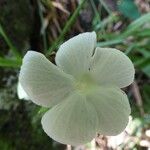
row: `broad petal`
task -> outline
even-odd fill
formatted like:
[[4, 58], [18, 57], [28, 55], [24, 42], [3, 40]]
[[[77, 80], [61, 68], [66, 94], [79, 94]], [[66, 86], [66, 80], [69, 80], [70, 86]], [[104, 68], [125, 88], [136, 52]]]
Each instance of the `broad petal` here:
[[89, 70], [90, 57], [92, 56], [93, 52], [96, 42], [96, 33], [94, 32], [86, 32], [88, 33], [83, 33], [76, 36], [70, 39], [61, 45], [57, 53], [56, 52], [56, 56], [55, 60], [57, 65], [61, 68], [67, 73], [72, 75], [77, 78], [79, 78]]
[[57, 67], [50, 62], [43, 54], [36, 52], [32, 51], [28, 51], [23, 60], [23, 64], [22, 64], [20, 73], [19, 78], [19, 80], [23, 88], [32, 101], [37, 104], [42, 106], [49, 107], [54, 105], [60, 102], [70, 94], [73, 90], [74, 89], [73, 84], [74, 81], [72, 77], [68, 75], [63, 72]]
[[129, 85], [133, 82], [135, 72], [133, 64], [129, 58], [122, 52], [118, 50], [110, 48], [96, 48], [96, 50], [91, 62], [91, 65], [90, 70], [93, 77], [100, 85], [115, 85], [120, 87], [121, 88], [125, 87]]
[[122, 132], [125, 128], [128, 122], [128, 118], [130, 113], [131, 113], [130, 105], [129, 104], [128, 99], [125, 93], [118, 88], [112, 87], [98, 87], [100, 88], [95, 88], [92, 92], [87, 95], [87, 99], [94, 107], [97, 113], [97, 115], [99, 119], [99, 127], [97, 131], [100, 134], [105, 135], [109, 135], [111, 136], [116, 135]]
[[84, 96], [79, 93], [73, 93], [67, 100], [62, 102], [62, 103], [57, 105], [51, 109], [43, 116], [42, 121], [42, 125], [45, 132], [53, 139], [59, 142], [64, 144], [77, 145], [85, 144], [85, 143], [89, 142], [95, 137], [96, 133], [97, 125], [98, 121], [96, 113], [92, 105], [89, 104], [86, 100], [85, 96]]

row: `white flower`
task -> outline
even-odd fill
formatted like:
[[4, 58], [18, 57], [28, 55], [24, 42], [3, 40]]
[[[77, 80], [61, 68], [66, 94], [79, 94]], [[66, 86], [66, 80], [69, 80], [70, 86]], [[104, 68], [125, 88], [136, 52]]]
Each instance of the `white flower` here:
[[105, 135], [116, 135], [122, 132], [125, 128], [128, 122], [128, 118], [131, 110], [126, 94], [119, 89], [127, 86], [133, 82], [134, 78], [134, 68], [132, 63], [128, 57], [125, 54], [118, 50], [110, 48], [95, 48], [96, 42], [96, 36], [95, 32], [87, 32], [74, 37], [61, 45], [56, 55], [55, 59], [57, 66], [51, 63], [43, 54], [32, 51], [27, 52], [24, 58], [20, 73], [19, 80], [24, 89], [32, 101], [37, 104], [46, 107], [53, 107], [47, 112], [46, 112], [42, 119], [42, 126], [45, 132], [53, 139], [64, 144], [77, 145], [86, 143], [92, 140], [97, 134], [97, 133]]
[[24, 90], [20, 83], [18, 81], [17, 88], [17, 94], [19, 99], [29, 100], [30, 99], [27, 94]]

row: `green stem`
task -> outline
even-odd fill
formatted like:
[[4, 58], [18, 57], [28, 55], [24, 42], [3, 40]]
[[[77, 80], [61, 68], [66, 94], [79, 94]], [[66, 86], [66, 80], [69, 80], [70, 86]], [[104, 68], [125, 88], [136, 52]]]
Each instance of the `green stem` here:
[[114, 39], [116, 40], [112, 40], [104, 42], [98, 42], [97, 45], [98, 46], [100, 47], [113, 45], [123, 43], [124, 40], [122, 39]]
[[99, 24], [101, 23], [99, 12], [98, 12], [95, 4], [93, 0], [89, 0], [90, 2], [96, 17], [97, 17]]
[[115, 22], [119, 20], [119, 18], [117, 14], [115, 13], [113, 13], [111, 14], [107, 17], [101, 21], [101, 23], [96, 26], [96, 30], [99, 30], [100, 28], [104, 28], [107, 24]]
[[112, 13], [108, 6], [107, 5], [104, 1], [105, 0], [99, 0], [100, 2], [108, 13], [109, 14], [111, 14]]
[[[39, 0], [37, 1], [38, 5], [39, 15], [41, 23], [41, 28], [42, 28], [44, 23], [44, 19], [41, 9], [41, 4]], [[45, 28], [42, 34], [41, 32], [42, 36], [42, 37], [44, 48], [44, 52], [46, 52], [47, 48], [47, 42], [46, 37]]]
[[49, 55], [60, 43], [66, 34], [70, 29], [78, 15], [80, 10], [81, 10], [81, 9], [83, 5], [86, 0], [82, 0], [80, 4], [79, 5], [70, 18], [65, 25], [60, 35], [56, 40], [53, 45], [49, 48], [47, 54], [45, 55]]
[[0, 57], [0, 66], [3, 67], [8, 67], [19, 68], [21, 65], [21, 60], [19, 59], [8, 59]]
[[126, 55], [130, 55], [128, 54], [133, 50], [135, 50], [133, 49], [137, 46], [136, 45], [134, 42], [132, 45], [128, 46], [125, 52]]
[[0, 34], [4, 39], [7, 44], [12, 51], [13, 53], [16, 57], [17, 58], [19, 58], [20, 60], [21, 56], [19, 53], [19, 52], [15, 46], [14, 47], [11, 41], [6, 34], [1, 24], [0, 25]]

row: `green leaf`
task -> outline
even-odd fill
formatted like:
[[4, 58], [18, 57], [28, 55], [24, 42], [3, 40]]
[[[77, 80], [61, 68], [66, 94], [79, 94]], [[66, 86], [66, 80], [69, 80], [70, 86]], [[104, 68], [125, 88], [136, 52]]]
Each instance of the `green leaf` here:
[[150, 51], [144, 48], [140, 47], [136, 49], [138, 52], [142, 54], [144, 58], [150, 58]]
[[118, 10], [125, 16], [129, 18], [134, 20], [135, 19], [139, 18], [141, 14], [140, 13], [138, 10], [138, 9], [133, 0], [121, 0], [119, 4], [118, 5]]
[[17, 68], [21, 66], [21, 60], [19, 59], [8, 59], [0, 57], [0, 66], [3, 67], [10, 67]]
[[144, 15], [139, 18], [131, 23], [126, 29], [124, 33], [123, 32], [123, 36], [127, 37], [128, 35], [132, 35], [131, 34], [139, 29], [141, 29], [141, 26], [145, 24], [146, 23], [150, 22], [150, 13], [148, 13]]
[[150, 76], [150, 57], [146, 57], [148, 58], [142, 58], [139, 60], [138, 60], [134, 63], [135, 65], [136, 66], [142, 70], [149, 78]]
[[[150, 22], [150, 13], [148, 13], [144, 15], [134, 21], [130, 24], [129, 25], [122, 34], [115, 35], [117, 36], [112, 38], [109, 41], [101, 42], [98, 43], [97, 46], [102, 46], [100, 47], [114, 45], [118, 44], [123, 43], [128, 36], [133, 35], [131, 36], [136, 36], [137, 38], [136, 34], [140, 33], [143, 35], [140, 36], [149, 36], [150, 34], [150, 30], [148, 29], [144, 29], [141, 31], [142, 26], [146, 23]], [[132, 46], [130, 49], [129, 47], [129, 53], [133, 48]], [[143, 34], [142, 33], [142, 31], [144, 31]]]
[[124, 42], [124, 40], [122, 39], [117, 39], [119, 38], [113, 40], [102, 42], [98, 42], [97, 45], [99, 47], [103, 47], [113, 45], [119, 44]]
[[141, 37], [142, 38], [146, 37], [150, 37], [150, 28], [147, 28], [145, 29], [141, 31], [141, 30], [136, 33], [135, 32], [135, 36]]

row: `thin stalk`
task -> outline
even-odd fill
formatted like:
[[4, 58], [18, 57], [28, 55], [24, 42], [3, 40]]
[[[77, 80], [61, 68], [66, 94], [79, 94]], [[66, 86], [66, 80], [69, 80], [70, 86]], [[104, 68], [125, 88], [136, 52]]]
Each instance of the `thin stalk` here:
[[[40, 0], [37, 1], [38, 5], [39, 15], [41, 23], [42, 28], [43, 27], [44, 21], [43, 13], [42, 13]], [[44, 52], [46, 52], [47, 48], [47, 42], [45, 30], [44, 29], [43, 33], [40, 34], [42, 34], [42, 38], [44, 47]]]
[[100, 30], [98, 29], [103, 28], [109, 23], [111, 23], [118, 20], [119, 18], [116, 13], [113, 13], [111, 14], [107, 17], [101, 21], [101, 23], [96, 26], [96, 30]]
[[101, 23], [100, 16], [98, 12], [95, 4], [93, 0], [89, 0], [90, 2], [96, 17], [98, 18], [99, 25]]
[[105, 0], [99, 0], [100, 2], [108, 13], [109, 14], [111, 14], [112, 13], [108, 6], [107, 5], [104, 1]]
[[99, 42], [98, 41], [97, 46], [101, 47], [113, 45], [123, 43], [124, 40], [122, 39], [114, 39], [116, 40], [112, 40], [104, 42]]
[[133, 49], [137, 46], [136, 45], [135, 43], [131, 45], [126, 49], [125, 54], [128, 55], [129, 55], [129, 53], [133, 50], [135, 50]]
[[1, 24], [0, 25], [0, 35], [2, 36], [9, 47], [10, 49], [16, 57], [16, 58], [20, 59], [21, 57], [20, 53], [19, 52], [15, 46], [13, 45], [11, 41], [6, 34]]
[[60, 43], [66, 34], [70, 29], [78, 15], [83, 5], [86, 0], [82, 0], [80, 4], [79, 4], [77, 8], [74, 12], [70, 18], [66, 23], [60, 35], [56, 40], [53, 45], [49, 48], [47, 54], [45, 55], [49, 55]]
[[8, 67], [19, 68], [20, 67], [22, 62], [21, 61], [20, 59], [8, 59], [0, 57], [0, 66], [3, 67]]

